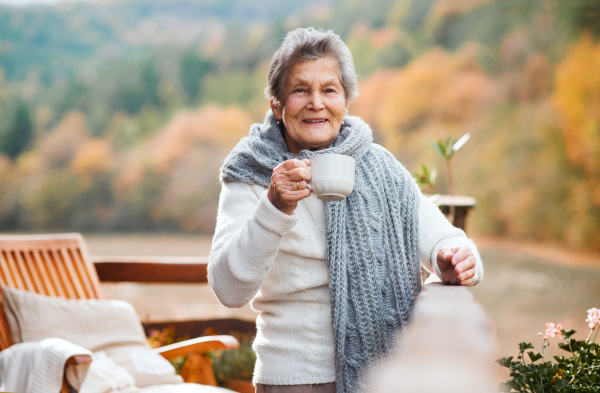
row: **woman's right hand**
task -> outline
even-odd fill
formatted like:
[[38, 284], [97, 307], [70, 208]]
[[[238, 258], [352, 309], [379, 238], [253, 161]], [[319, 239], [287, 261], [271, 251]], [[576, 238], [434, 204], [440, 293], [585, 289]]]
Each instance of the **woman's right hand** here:
[[295, 210], [299, 201], [309, 196], [311, 191], [308, 187], [307, 182], [311, 180], [311, 173], [308, 168], [311, 162], [307, 159], [301, 160], [294, 159], [283, 162], [274, 168], [268, 193], [268, 197], [271, 203], [278, 209], [284, 213], [291, 215]]

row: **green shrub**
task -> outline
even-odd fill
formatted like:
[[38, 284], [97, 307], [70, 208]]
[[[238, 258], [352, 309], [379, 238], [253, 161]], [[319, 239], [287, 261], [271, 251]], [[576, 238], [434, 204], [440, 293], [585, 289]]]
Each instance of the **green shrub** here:
[[211, 359], [213, 363], [213, 368], [217, 381], [220, 386], [224, 386], [228, 380], [244, 380], [251, 381], [257, 356], [252, 348], [254, 337], [233, 334], [240, 342], [240, 348], [232, 350], [224, 350], [209, 352], [207, 354]]

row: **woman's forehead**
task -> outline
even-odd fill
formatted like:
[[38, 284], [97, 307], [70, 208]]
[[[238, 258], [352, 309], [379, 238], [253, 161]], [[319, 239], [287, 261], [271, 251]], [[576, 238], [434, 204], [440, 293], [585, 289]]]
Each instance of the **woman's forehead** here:
[[330, 84], [332, 83], [341, 84], [340, 79], [340, 69], [338, 61], [331, 57], [323, 57], [309, 61], [295, 63], [290, 69], [287, 78], [287, 84], [310, 83], [318, 82], [322, 84]]

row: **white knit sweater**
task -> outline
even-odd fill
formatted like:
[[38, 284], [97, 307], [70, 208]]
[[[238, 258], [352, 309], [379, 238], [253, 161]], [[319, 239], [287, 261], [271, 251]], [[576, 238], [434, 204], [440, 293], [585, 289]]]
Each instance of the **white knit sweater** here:
[[[300, 201], [294, 214], [288, 215], [278, 210], [267, 198], [267, 190], [264, 186], [236, 182], [223, 184], [208, 270], [209, 283], [220, 302], [227, 307], [238, 308], [251, 301], [252, 308], [257, 312], [257, 335], [254, 343], [257, 359], [253, 383], [277, 385], [316, 384], [335, 382], [334, 346], [325, 240], [325, 204], [313, 195]], [[419, 248], [421, 262], [427, 270], [441, 276], [435, 259], [440, 248], [464, 245], [472, 249], [477, 262], [474, 283], [479, 282], [483, 275], [481, 260], [474, 243], [466, 237], [463, 231], [452, 226], [434, 204], [421, 196], [419, 207]]]

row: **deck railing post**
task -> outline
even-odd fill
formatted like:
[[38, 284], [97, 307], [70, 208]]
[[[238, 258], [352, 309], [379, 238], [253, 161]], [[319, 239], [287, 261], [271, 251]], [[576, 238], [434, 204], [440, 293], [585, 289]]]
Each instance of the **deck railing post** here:
[[438, 284], [425, 285], [417, 298], [410, 324], [399, 336], [394, 351], [385, 362], [370, 375], [369, 391], [373, 393], [490, 393], [495, 391], [493, 384], [493, 349], [490, 325], [481, 308], [477, 305], [468, 289], [464, 287]]

